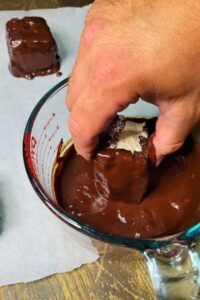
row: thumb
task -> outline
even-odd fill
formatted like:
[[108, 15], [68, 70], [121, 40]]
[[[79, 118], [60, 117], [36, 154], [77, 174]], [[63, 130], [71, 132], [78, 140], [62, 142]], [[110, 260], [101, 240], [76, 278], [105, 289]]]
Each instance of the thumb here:
[[158, 165], [164, 157], [166, 155], [172, 153], [180, 148], [183, 144], [187, 136], [200, 118], [199, 106], [197, 102], [195, 106], [195, 101], [191, 101], [187, 99], [186, 101], [184, 100], [177, 102], [172, 103], [168, 102], [168, 104], [164, 106], [165, 105], [160, 105], [161, 114], [158, 118], [156, 125], [156, 129], [151, 141], [155, 149], [155, 153], [157, 164]]

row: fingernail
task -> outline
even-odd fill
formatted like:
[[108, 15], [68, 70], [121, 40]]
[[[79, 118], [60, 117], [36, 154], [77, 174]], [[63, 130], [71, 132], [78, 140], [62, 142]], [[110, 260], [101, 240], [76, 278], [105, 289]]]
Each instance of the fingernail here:
[[89, 162], [91, 159], [91, 155], [89, 154], [85, 154], [83, 155], [79, 153], [80, 157], [81, 155], [85, 160]]
[[75, 144], [75, 149], [78, 155], [79, 155], [85, 159], [86, 161], [90, 161], [92, 157], [92, 153], [87, 152], [87, 153], [84, 152], [83, 154], [83, 152], [78, 150]]
[[164, 157], [159, 157], [161, 158], [157, 158], [155, 166], [158, 167], [162, 161]]

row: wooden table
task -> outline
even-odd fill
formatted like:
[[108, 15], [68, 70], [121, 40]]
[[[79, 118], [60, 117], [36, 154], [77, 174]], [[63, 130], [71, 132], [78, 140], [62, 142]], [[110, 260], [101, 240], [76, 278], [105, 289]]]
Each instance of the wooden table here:
[[[16, 284], [0, 288], [0, 299], [5, 300], [57, 300], [61, 300], [65, 299], [72, 300], [121, 300], [119, 299], [127, 300], [131, 299], [140, 300], [151, 300], [156, 299], [145, 262], [140, 253], [132, 250], [116, 247], [99, 242], [93, 241], [100, 253], [100, 258], [97, 262], [85, 265], [77, 269], [67, 273], [54, 275], [38, 281], [25, 284]], [[52, 8], [62, 6], [80, 6], [92, 2], [87, 0], [32, 0], [0, 0], [0, 10], [7, 10], [39, 8]]]
[[82, 300], [155, 300], [156, 298], [149, 277], [147, 268], [142, 257], [138, 252], [127, 249], [122, 249], [95, 241], [94, 244], [98, 249], [100, 253], [100, 258], [97, 262], [85, 265], [77, 269], [67, 273], [53, 275], [47, 278], [33, 282], [24, 284], [16, 284], [0, 288], [0, 299], [5, 300]]

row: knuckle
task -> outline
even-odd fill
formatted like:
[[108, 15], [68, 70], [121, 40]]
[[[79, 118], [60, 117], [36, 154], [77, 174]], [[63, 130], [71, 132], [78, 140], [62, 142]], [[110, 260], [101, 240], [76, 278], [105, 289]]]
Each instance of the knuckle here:
[[94, 2], [87, 13], [85, 19], [85, 23], [86, 25], [90, 23], [90, 22], [99, 18], [103, 16], [105, 11], [105, 7], [107, 7], [107, 0], [95, 0]]
[[85, 20], [85, 25], [87, 26], [90, 22], [93, 17], [94, 5], [89, 9], [89, 10], [86, 15]]
[[155, 139], [153, 142], [156, 149], [158, 149], [159, 154], [164, 155], [164, 156], [172, 153], [176, 151], [181, 148], [181, 145], [182, 147], [184, 141], [177, 142], [170, 144], [169, 144], [164, 141]]
[[[81, 140], [87, 142], [85, 141], [90, 141], [94, 139], [94, 135], [93, 128], [88, 126], [87, 126], [86, 122], [83, 121], [81, 123], [80, 120], [79, 119], [75, 119], [75, 118], [71, 116], [69, 119], [68, 124], [69, 129], [73, 137], [73, 138]], [[81, 124], [82, 123], [84, 123], [84, 126]]]
[[108, 51], [107, 52], [105, 47], [103, 52], [107, 54], [100, 55], [95, 64], [94, 63], [94, 68], [92, 74], [93, 74], [92, 78], [93, 82], [97, 84], [97, 85], [102, 84], [108, 85], [113, 81], [119, 78], [120, 74], [119, 69], [119, 62], [115, 54], [113, 53], [109, 54]]
[[87, 21], [81, 37], [81, 45], [84, 46], [92, 46], [97, 39], [99, 39], [99, 37], [104, 27], [104, 22], [100, 19], [96, 19], [88, 21]]
[[167, 152], [165, 153], [168, 154], [172, 153], [174, 152], [180, 148], [183, 144], [183, 142], [179, 142], [174, 144], [168, 145], [163, 145], [163, 151]]
[[75, 138], [79, 137], [81, 133], [81, 129], [78, 122], [76, 121], [75, 120], [71, 115], [68, 121], [68, 127], [73, 137]]
[[93, 141], [94, 137], [94, 135], [93, 128], [89, 127], [86, 127], [86, 125], [82, 133], [82, 139], [84, 139], [84, 140], [89, 142]]

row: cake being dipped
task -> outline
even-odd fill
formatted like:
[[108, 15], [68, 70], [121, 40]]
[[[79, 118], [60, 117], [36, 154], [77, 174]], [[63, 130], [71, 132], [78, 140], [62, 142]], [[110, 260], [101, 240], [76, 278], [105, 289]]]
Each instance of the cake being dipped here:
[[131, 203], [140, 204], [147, 190], [149, 181], [149, 171], [148, 148], [148, 135], [149, 135], [147, 127], [146, 120], [138, 119], [126, 118], [123, 116], [117, 116], [103, 136], [99, 145], [97, 153], [94, 160], [95, 162], [94, 167], [95, 183], [97, 191], [100, 195], [110, 201], [125, 201]]
[[166, 156], [158, 167], [153, 167], [150, 163], [148, 157], [148, 139], [155, 129], [155, 118], [150, 120], [120, 117], [116, 119], [108, 130], [101, 136], [95, 157], [88, 162], [75, 152], [74, 147], [69, 148], [61, 162], [55, 177], [55, 187], [57, 202], [65, 211], [67, 215], [81, 223], [87, 224], [102, 231], [122, 236], [137, 238], [156, 238], [169, 235], [173, 235], [182, 231], [199, 222], [200, 218], [200, 187], [199, 183], [200, 177], [200, 147], [194, 141], [192, 135], [189, 135], [181, 149], [170, 155]]

